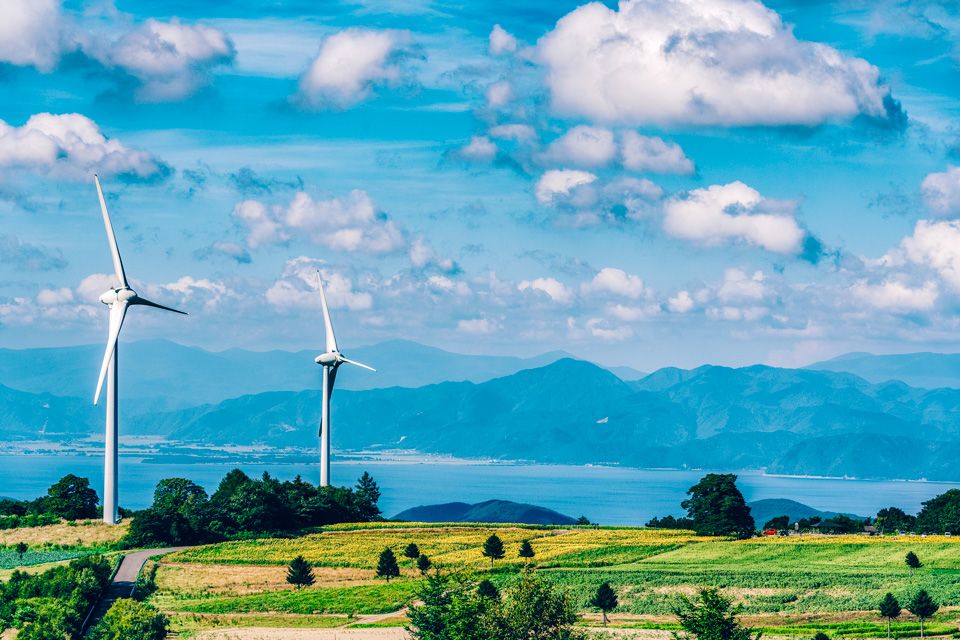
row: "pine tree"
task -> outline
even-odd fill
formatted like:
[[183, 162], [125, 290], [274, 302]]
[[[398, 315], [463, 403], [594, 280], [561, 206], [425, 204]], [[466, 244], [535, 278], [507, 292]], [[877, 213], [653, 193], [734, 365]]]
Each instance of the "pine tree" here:
[[892, 619], [898, 618], [902, 610], [900, 605], [896, 598], [892, 594], [888, 592], [883, 600], [880, 604], [879, 609], [880, 616], [887, 619], [888, 633], [888, 639], [890, 636], [890, 627]]
[[923, 623], [924, 619], [931, 617], [940, 607], [936, 604], [925, 590], [921, 589], [914, 597], [907, 606], [907, 610], [918, 618], [920, 622], [921, 634], [921, 638], [925, 637]]
[[421, 553], [417, 545], [411, 542], [412, 543], [408, 544], [404, 551], [404, 556], [411, 560], [411, 566], [414, 566], [416, 559], [420, 557]]
[[911, 575], [913, 575], [914, 570], [923, 566], [918, 557], [913, 551], [909, 551], [905, 557], [905, 562], [911, 571]]
[[500, 538], [495, 534], [491, 534], [491, 536], [485, 541], [482, 552], [482, 556], [490, 558], [492, 567], [495, 559], [501, 559], [505, 556], [505, 552], [503, 544]]
[[421, 574], [425, 574], [431, 567], [432, 563], [429, 559], [425, 554], [420, 554], [416, 562], [418, 568]]
[[618, 600], [615, 591], [610, 587], [609, 583], [605, 582], [599, 586], [596, 592], [589, 602], [589, 606], [598, 608], [602, 611], [604, 628], [608, 624], [607, 612], [615, 609], [618, 605]]
[[28, 545], [22, 541], [16, 544], [14, 550], [18, 555], [20, 563], [21, 561], [22, 563], [24, 554], [28, 551]]
[[499, 591], [495, 585], [487, 578], [479, 583], [477, 592], [480, 597], [492, 599], [499, 599]]
[[524, 540], [521, 545], [518, 553], [519, 557], [524, 558], [528, 560], [532, 559], [535, 555], [535, 553], [529, 541], [530, 540]]
[[376, 571], [376, 577], [385, 577], [388, 583], [391, 577], [400, 577], [400, 570], [395, 555], [389, 547], [386, 547], [380, 555]]
[[823, 632], [819, 632], [814, 635], [813, 640], [830, 640], [829, 636]]
[[686, 640], [695, 639], [707, 640], [758, 640], [761, 634], [753, 635], [753, 630], [742, 626], [737, 618], [742, 610], [742, 605], [735, 606], [715, 588], [706, 587], [699, 590], [697, 598], [698, 602], [694, 602], [684, 596], [680, 596], [679, 605], [674, 608], [674, 612], [682, 629], [686, 633], [677, 635], [677, 639]]
[[298, 589], [314, 584], [315, 580], [312, 570], [312, 565], [301, 555], [293, 559], [288, 567], [287, 572], [286, 581], [291, 584], [295, 585]]

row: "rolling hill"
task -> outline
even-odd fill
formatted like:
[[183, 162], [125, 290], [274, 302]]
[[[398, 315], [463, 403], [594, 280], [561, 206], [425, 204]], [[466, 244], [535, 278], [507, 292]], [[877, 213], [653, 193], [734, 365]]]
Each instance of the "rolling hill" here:
[[459, 502], [415, 507], [404, 511], [394, 516], [393, 520], [403, 520], [411, 522], [472, 522], [559, 525], [570, 525], [576, 523], [575, 519], [552, 510], [534, 505], [502, 500], [488, 500], [474, 505]]

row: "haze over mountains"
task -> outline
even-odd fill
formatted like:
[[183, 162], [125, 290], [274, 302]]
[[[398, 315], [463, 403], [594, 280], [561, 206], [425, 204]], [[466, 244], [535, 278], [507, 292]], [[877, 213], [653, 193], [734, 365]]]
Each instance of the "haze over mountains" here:
[[[341, 450], [405, 450], [462, 457], [572, 464], [603, 463], [655, 468], [764, 469], [771, 474], [960, 480], [960, 389], [923, 389], [892, 381], [872, 382], [851, 373], [818, 369], [849, 364], [885, 380], [881, 363], [888, 360], [901, 372], [918, 374], [924, 369], [948, 380], [952, 355], [916, 354], [912, 357], [856, 355], [798, 369], [705, 366], [690, 370], [666, 368], [636, 380], [640, 372], [618, 370], [623, 378], [601, 367], [553, 353], [530, 359], [461, 356], [401, 340], [352, 350], [347, 354], [382, 370], [377, 373], [341, 369], [333, 399], [333, 446]], [[161, 435], [173, 441], [210, 445], [261, 444], [273, 447], [316, 447], [320, 408], [319, 369], [312, 361], [313, 353], [227, 351], [217, 354], [160, 341], [124, 344], [120, 356], [151, 364], [132, 367], [120, 394], [125, 418], [120, 432], [127, 435]], [[0, 441], [101, 437], [103, 412], [89, 401], [100, 348], [77, 347], [70, 349], [0, 350], [0, 395]], [[923, 365], [929, 355], [943, 366]]]

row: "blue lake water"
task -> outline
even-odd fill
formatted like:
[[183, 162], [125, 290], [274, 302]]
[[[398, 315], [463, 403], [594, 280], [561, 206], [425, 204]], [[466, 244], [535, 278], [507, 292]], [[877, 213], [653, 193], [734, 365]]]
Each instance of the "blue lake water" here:
[[[368, 470], [382, 488], [381, 509], [388, 518], [409, 507], [455, 501], [473, 503], [495, 498], [537, 504], [574, 517], [585, 515], [593, 521], [611, 525], [642, 525], [654, 516], [683, 515], [679, 505], [686, 493], [707, 471], [656, 470], [554, 465], [494, 465], [442, 462], [407, 463], [342, 461], [331, 464], [332, 483], [352, 486], [363, 472]], [[915, 514], [923, 502], [951, 488], [960, 488], [960, 483], [881, 481], [766, 476], [756, 471], [739, 472], [738, 486], [748, 501], [766, 498], [789, 498], [819, 509], [872, 516], [883, 507], [896, 506]], [[163, 478], [187, 477], [212, 493], [225, 473], [237, 466], [253, 477], [266, 471], [284, 481], [299, 475], [314, 483], [319, 477], [318, 464], [217, 463], [213, 464], [166, 464], [144, 463], [138, 458], [120, 456], [120, 505], [134, 510], [150, 505], [155, 484]], [[68, 472], [88, 478], [102, 497], [102, 457], [81, 455], [0, 455], [0, 495], [29, 500], [44, 494], [50, 485]]]

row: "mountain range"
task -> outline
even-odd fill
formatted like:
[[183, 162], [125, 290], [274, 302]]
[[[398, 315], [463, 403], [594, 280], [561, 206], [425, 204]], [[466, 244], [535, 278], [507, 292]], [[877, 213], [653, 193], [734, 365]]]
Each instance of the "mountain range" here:
[[930, 389], [945, 387], [960, 388], [960, 354], [943, 354], [926, 352], [894, 355], [875, 355], [863, 352], [855, 352], [843, 355], [833, 359], [808, 365], [807, 369], [849, 372], [875, 383], [897, 380], [912, 386]]
[[[960, 479], [960, 390], [945, 387], [930, 390], [895, 381], [872, 382], [848, 372], [817, 369], [785, 369], [758, 365], [741, 368], [705, 366], [689, 370], [665, 368], [648, 375], [612, 371], [555, 353], [528, 359], [457, 355], [401, 340], [352, 350], [349, 355], [391, 373], [342, 370], [333, 399], [333, 446], [341, 450], [405, 450], [462, 457], [572, 464], [610, 464], [655, 468], [760, 469], [779, 474], [951, 480]], [[228, 351], [215, 353], [159, 341], [125, 344], [120, 353], [132, 359], [156, 357], [149, 367], [128, 368], [121, 388], [122, 434], [159, 436], [196, 445], [259, 444], [275, 447], [316, 447], [320, 400], [310, 353]], [[0, 403], [0, 440], [100, 438], [103, 410], [90, 404], [87, 370], [48, 350], [0, 350]], [[372, 384], [364, 378], [411, 382], [386, 388], [356, 388]], [[412, 382], [446, 377], [466, 378], [412, 386]], [[868, 363], [866, 355], [835, 362]], [[256, 392], [224, 398], [245, 387]], [[67, 354], [80, 359], [86, 346]]]
[[805, 518], [820, 517], [823, 521], [840, 515], [844, 515], [860, 521], [866, 518], [852, 514], [819, 510], [799, 502], [788, 499], [762, 499], [746, 503], [751, 508], [751, 513], [757, 527], [761, 527], [773, 518], [786, 515], [791, 524]]

